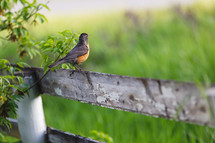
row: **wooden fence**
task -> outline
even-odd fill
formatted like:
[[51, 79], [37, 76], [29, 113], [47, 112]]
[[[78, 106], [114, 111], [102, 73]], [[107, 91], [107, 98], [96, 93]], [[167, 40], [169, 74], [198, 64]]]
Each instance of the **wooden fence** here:
[[[60, 97], [83, 102], [104, 107], [142, 114], [150, 116], [176, 120], [212, 127], [215, 128], [215, 86], [208, 87], [201, 85], [197, 86], [193, 83], [171, 81], [146, 78], [141, 78], [99, 73], [84, 71], [80, 72], [72, 70], [65, 70], [61, 69], [53, 72], [49, 72], [39, 84], [30, 90], [30, 96], [26, 96], [19, 104], [18, 115], [19, 115], [17, 120], [10, 119], [12, 123], [13, 127], [9, 132], [5, 127], [0, 127], [10, 135], [16, 137], [21, 138], [23, 143], [29, 143], [27, 142], [36, 143], [49, 142], [56, 143], [60, 142], [85, 143], [96, 143], [97, 141], [87, 138], [57, 130], [46, 126], [40, 94], [52, 95]], [[43, 76], [43, 70], [39, 68], [25, 68], [24, 71], [25, 75], [24, 79], [27, 84], [31, 85]]]

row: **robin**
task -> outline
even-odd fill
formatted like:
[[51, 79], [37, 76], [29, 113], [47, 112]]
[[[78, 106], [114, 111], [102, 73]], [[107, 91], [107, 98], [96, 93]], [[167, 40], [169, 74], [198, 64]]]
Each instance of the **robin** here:
[[79, 37], [79, 41], [77, 45], [64, 57], [56, 62], [48, 66], [50, 68], [57, 66], [60, 64], [65, 63], [70, 63], [78, 70], [79, 70], [81, 69], [77, 66], [80, 64], [87, 60], [87, 59], [89, 55], [89, 49], [88, 38], [88, 34], [84, 33], [82, 33]]

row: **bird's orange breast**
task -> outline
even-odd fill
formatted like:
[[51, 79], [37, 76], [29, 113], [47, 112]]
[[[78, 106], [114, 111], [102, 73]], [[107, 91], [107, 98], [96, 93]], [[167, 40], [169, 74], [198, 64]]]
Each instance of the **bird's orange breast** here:
[[77, 58], [77, 64], [80, 64], [86, 61], [89, 55], [89, 45], [87, 45], [88, 49], [88, 52], [84, 55], [81, 56]]

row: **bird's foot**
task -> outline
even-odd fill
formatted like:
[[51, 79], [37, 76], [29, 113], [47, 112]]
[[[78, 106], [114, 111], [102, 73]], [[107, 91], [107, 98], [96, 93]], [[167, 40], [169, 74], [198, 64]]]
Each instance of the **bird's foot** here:
[[75, 69], [80, 72], [80, 71], [84, 71], [77, 65], [74, 65]]

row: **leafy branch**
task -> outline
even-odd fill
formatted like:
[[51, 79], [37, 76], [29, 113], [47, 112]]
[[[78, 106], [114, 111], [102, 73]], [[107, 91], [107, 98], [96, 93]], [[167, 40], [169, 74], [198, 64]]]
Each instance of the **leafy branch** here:
[[[10, 41], [8, 42], [13, 42], [17, 43], [17, 50], [20, 57], [28, 56], [32, 59], [35, 56], [40, 55], [40, 50], [38, 46], [34, 40], [30, 37], [28, 28], [26, 27], [30, 24], [36, 26], [38, 22], [43, 23], [47, 20], [45, 16], [38, 12], [43, 8], [49, 9], [46, 4], [39, 3], [35, 0], [31, 3], [26, 0], [0, 0], [0, 32], [4, 32], [0, 39]], [[23, 72], [20, 67], [24, 67], [28, 64], [21, 62], [16, 63], [19, 65], [15, 67], [10, 64], [8, 60], [4, 59], [0, 59], [0, 125], [6, 125], [9, 129], [11, 126], [10, 122], [7, 119], [8, 116], [13, 118], [17, 116], [16, 111], [18, 107], [17, 102], [19, 102], [22, 97], [23, 99], [25, 92], [28, 94], [27, 86], [24, 82], [22, 77], [14, 74], [17, 71]], [[17, 11], [12, 10], [13, 6], [17, 5], [18, 3], [21, 4], [21, 8]]]
[[[0, 0], [0, 32], [6, 32], [5, 36], [1, 36], [0, 39], [9, 41], [17, 43], [17, 51], [20, 57], [28, 56], [32, 59], [37, 56], [37, 58], [40, 57], [42, 62], [41, 65], [44, 69], [44, 73], [43, 77], [34, 83], [30, 86], [27, 86], [24, 82], [22, 77], [14, 74], [17, 70], [22, 73], [22, 68], [28, 64], [22, 62], [18, 62], [16, 66], [11, 65], [8, 60], [0, 59], [0, 125], [5, 125], [9, 128], [11, 127], [10, 123], [7, 119], [7, 117], [16, 117], [16, 110], [18, 107], [17, 102], [19, 102], [21, 98], [23, 98], [26, 92], [28, 94], [29, 90], [41, 81], [46, 75], [50, 71], [59, 68], [65, 68], [67, 69], [73, 67], [71, 64], [63, 64], [57, 67], [51, 68], [53, 69], [48, 69], [48, 65], [56, 61], [66, 55], [70, 51], [73, 46], [77, 44], [78, 37], [79, 35], [69, 30], [67, 30], [58, 33], [60, 34], [56, 36], [50, 36], [45, 40], [35, 42], [30, 36], [29, 31], [27, 27], [28, 24], [35, 26], [39, 23], [43, 23], [47, 20], [45, 16], [38, 12], [43, 8], [49, 9], [46, 2], [46, 4], [39, 3], [35, 0], [31, 3], [26, 0]], [[22, 8], [16, 11], [12, 11], [12, 5], [15, 5], [19, 3], [21, 4]]]
[[[23, 91], [24, 93], [35, 86], [37, 84], [46, 76], [51, 69], [48, 69], [48, 65], [49, 65], [54, 62], [55, 62], [64, 56], [70, 51], [72, 46], [77, 44], [77, 39], [79, 36], [75, 33], [74, 33], [69, 30], [66, 30], [62, 32], [58, 32], [62, 35], [58, 36], [49, 36], [47, 40], [38, 42], [38, 44], [41, 50], [42, 56], [42, 62], [41, 66], [43, 67], [44, 74], [39, 80], [34, 83], [28, 88], [24, 91]], [[73, 67], [71, 64], [63, 64], [60, 66], [57, 67], [60, 68], [69, 69]], [[55, 67], [51, 68], [54, 70], [57, 68]], [[50, 56], [50, 53], [52, 55]], [[58, 56], [57, 57], [57, 58], [54, 57]]]
[[[44, 73], [46, 73], [48, 69], [48, 65], [52, 64], [52, 63], [57, 61], [57, 59], [61, 58], [67, 54], [71, 49], [71, 47], [75, 46], [77, 43], [78, 37], [79, 35], [75, 33], [70, 30], [66, 30], [62, 32], [59, 32], [60, 35], [58, 36], [49, 36], [46, 40], [42, 41], [39, 42], [38, 45], [40, 47], [42, 58], [41, 66], [44, 67]], [[72, 67], [71, 65], [67, 64], [62, 64], [62, 65], [57, 67], [59, 70], [59, 68], [63, 68], [68, 69]], [[57, 68], [53, 68], [51, 69], [55, 69]]]
[[[4, 123], [9, 129], [10, 127], [9, 121], [5, 118], [8, 117], [16, 117], [17, 102], [24, 96], [23, 92], [27, 87], [26, 83], [25, 85], [23, 79], [21, 76], [15, 76], [15, 71], [20, 71], [22, 72], [20, 68], [11, 66], [10, 65], [9, 61], [4, 59], [0, 59], [0, 68], [1, 72], [7, 72], [7, 74], [5, 75], [0, 75], [0, 125], [2, 125]], [[23, 63], [21, 62], [17, 63], [22, 66], [23, 66]]]
[[40, 53], [38, 49], [38, 47], [34, 47], [35, 43], [31, 38], [29, 35], [29, 32], [27, 28], [27, 24], [32, 23], [30, 24], [36, 26], [39, 20], [42, 24], [43, 23], [47, 20], [45, 16], [38, 12], [43, 8], [47, 8], [45, 9], [49, 10], [48, 6], [45, 4], [39, 3], [35, 0], [31, 3], [25, 0], [13, 0], [13, 4], [17, 4], [20, 3], [22, 7], [20, 10], [15, 11], [11, 11], [12, 7], [11, 6], [11, 0], [1, 0], [0, 3], [0, 32], [4, 31], [8, 32], [5, 38], [1, 37], [1, 39], [7, 39], [8, 40], [13, 42], [17, 42], [19, 46], [18, 47], [18, 52], [20, 57], [22, 57], [26, 55], [30, 56], [31, 59]]

